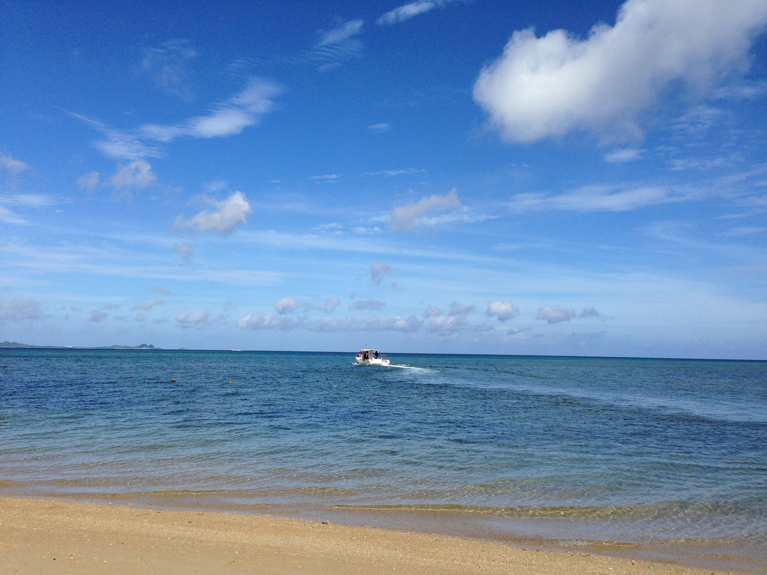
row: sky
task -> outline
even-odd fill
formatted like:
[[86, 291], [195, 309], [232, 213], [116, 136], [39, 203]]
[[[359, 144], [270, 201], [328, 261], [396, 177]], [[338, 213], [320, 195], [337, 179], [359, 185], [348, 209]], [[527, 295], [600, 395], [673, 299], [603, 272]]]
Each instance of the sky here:
[[86, 346], [151, 344], [165, 348], [351, 351], [370, 345], [391, 354], [410, 352], [767, 359], [767, 0], [496, 1], [492, 0], [353, 1], [143, 2], [127, 3], [7, 0], [0, 23], [0, 339], [32, 344]]

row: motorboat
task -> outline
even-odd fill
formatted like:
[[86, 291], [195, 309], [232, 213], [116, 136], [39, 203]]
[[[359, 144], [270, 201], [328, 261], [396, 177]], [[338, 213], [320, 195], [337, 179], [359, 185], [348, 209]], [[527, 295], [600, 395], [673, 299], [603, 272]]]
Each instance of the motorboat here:
[[356, 356], [356, 365], [378, 365], [387, 366], [390, 364], [390, 360], [385, 355], [381, 354], [378, 350], [367, 348], [360, 350]]

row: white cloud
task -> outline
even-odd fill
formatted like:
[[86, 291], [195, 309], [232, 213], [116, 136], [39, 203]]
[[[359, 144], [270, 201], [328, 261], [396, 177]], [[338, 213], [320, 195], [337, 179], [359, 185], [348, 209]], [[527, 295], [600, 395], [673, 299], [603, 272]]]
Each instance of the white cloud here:
[[9, 156], [4, 155], [0, 154], [0, 168], [2, 168], [9, 172], [12, 176], [16, 176], [20, 173], [28, 169], [29, 165], [21, 161], [15, 159]]
[[141, 313], [140, 313], [136, 315], [134, 319], [137, 322], [142, 322], [146, 320], [147, 319], [145, 315]]
[[243, 329], [250, 329], [254, 330], [265, 329], [277, 329], [288, 330], [293, 329], [300, 324], [300, 319], [279, 316], [271, 312], [262, 312], [256, 315], [248, 315], [242, 318], [237, 322], [237, 326]]
[[521, 212], [553, 210], [585, 212], [618, 211], [630, 211], [641, 207], [658, 204], [682, 201], [689, 198], [681, 191], [659, 186], [647, 186], [629, 189], [615, 189], [614, 187], [594, 185], [584, 187], [557, 195], [551, 195], [543, 193], [524, 193], [513, 196], [509, 206], [512, 211]]
[[23, 218], [19, 216], [11, 210], [1, 205], [0, 206], [0, 222], [7, 224], [23, 225], [27, 225], [30, 223]]
[[619, 149], [604, 155], [604, 160], [609, 163], [624, 163], [641, 160], [643, 156], [643, 150], [627, 148], [625, 149]]
[[583, 41], [562, 30], [554, 30], [539, 38], [530, 30], [516, 31], [505, 47], [503, 56], [482, 70], [474, 87], [474, 99], [491, 115], [491, 123], [509, 141], [530, 142], [549, 137], [559, 137], [575, 130], [590, 130], [607, 137], [640, 136], [639, 115], [654, 104], [668, 87], [677, 81], [700, 93], [728, 73], [746, 70], [752, 38], [767, 24], [767, 4], [762, 0], [741, 0], [735, 3], [718, 0], [628, 0], [620, 9], [614, 26], [597, 23]]
[[423, 198], [417, 202], [412, 202], [404, 206], [396, 206], [391, 210], [390, 228], [395, 232], [405, 232], [413, 229], [418, 225], [422, 223], [421, 219], [427, 214], [441, 210], [455, 210], [460, 209], [462, 205], [457, 195], [457, 191], [454, 189], [444, 196], [434, 195]]
[[545, 306], [540, 308], [539, 309], [536, 318], [538, 320], [542, 320], [546, 321], [550, 324], [553, 324], [563, 322], [568, 322], [576, 316], [575, 311], [554, 306]]
[[151, 299], [143, 302], [139, 302], [130, 308], [131, 311], [136, 311], [140, 310], [147, 311], [158, 305], [165, 305], [165, 301], [161, 299]]
[[368, 129], [376, 133], [381, 133], [388, 132], [390, 129], [390, 124], [388, 123], [380, 123], [378, 124], [370, 125], [369, 124]]
[[8, 224], [23, 225], [29, 225], [28, 221], [10, 209], [5, 205], [19, 206], [26, 208], [41, 208], [55, 205], [59, 200], [53, 196], [42, 194], [0, 194], [0, 222]]
[[425, 325], [425, 330], [443, 336], [451, 336], [467, 329], [469, 325], [465, 316], [461, 315], [457, 316], [445, 315], [440, 315]]
[[173, 243], [172, 248], [186, 263], [190, 263], [194, 255], [194, 248], [188, 243], [185, 242], [181, 243]]
[[745, 226], [741, 226], [732, 228], [726, 232], [722, 233], [718, 235], [729, 237], [740, 237], [747, 236], [755, 234], [759, 234], [767, 232], [767, 227]]
[[89, 193], [95, 191], [98, 186], [100, 182], [100, 175], [98, 171], [94, 171], [83, 175], [78, 178], [77, 181], [78, 186], [82, 189], [86, 189]]
[[262, 79], [251, 79], [245, 89], [228, 100], [214, 107], [208, 115], [195, 117], [175, 125], [162, 125], [150, 124], [141, 126], [140, 131], [143, 137], [166, 143], [183, 136], [198, 138], [211, 138], [232, 136], [241, 133], [244, 129], [257, 123], [263, 115], [273, 110], [273, 98], [282, 92], [282, 88], [276, 84]]
[[330, 297], [324, 301], [312, 307], [312, 309], [319, 310], [327, 313], [331, 313], [339, 306], [341, 302], [340, 298], [336, 297]]
[[422, 1], [404, 5], [394, 9], [380, 16], [376, 23], [380, 25], [388, 24], [389, 25], [407, 20], [415, 16], [429, 11], [436, 8], [436, 3], [428, 1]]
[[273, 305], [279, 314], [285, 314], [299, 308], [301, 304], [298, 300], [292, 297], [285, 297], [280, 300]]
[[364, 22], [362, 20], [356, 19], [357, 20], [352, 20], [340, 25], [328, 32], [324, 33], [317, 43], [318, 46], [327, 46], [340, 44], [357, 35], [360, 33]]
[[194, 315], [190, 315], [189, 313], [179, 313], [176, 318], [176, 325], [184, 329], [193, 328], [198, 329], [208, 326], [210, 312], [206, 309]]
[[418, 170], [413, 168], [408, 169], [392, 170], [385, 170], [377, 172], [369, 172], [364, 175], [371, 176], [377, 176], [381, 175], [387, 177], [391, 177], [399, 175], [410, 174], [423, 173], [427, 170], [423, 169]]
[[185, 101], [193, 100], [193, 93], [189, 79], [189, 62], [198, 56], [197, 51], [192, 48], [190, 42], [184, 39], [173, 39], [166, 42], [159, 48], [151, 48], [147, 50], [140, 66], [141, 73], [147, 76], [159, 87], [167, 93], [178, 97]]
[[368, 300], [357, 300], [348, 308], [354, 310], [382, 310], [386, 303], [377, 300], [372, 299]]
[[376, 22], [379, 25], [393, 25], [408, 20], [413, 17], [430, 11], [436, 8], [442, 8], [456, 0], [424, 0], [414, 2], [400, 6], [380, 16]]
[[518, 316], [519, 312], [514, 306], [511, 301], [502, 301], [494, 300], [488, 302], [487, 315], [490, 317], [496, 316], [500, 322], [504, 322], [510, 319], [512, 319]]
[[102, 133], [105, 139], [93, 142], [94, 146], [104, 154], [115, 159], [128, 160], [135, 160], [150, 157], [162, 157], [162, 151], [157, 147], [144, 144], [138, 136], [133, 134], [123, 132], [112, 128], [102, 123], [79, 114], [69, 112], [71, 116], [80, 120], [90, 125], [97, 130]]
[[319, 71], [326, 71], [339, 67], [343, 61], [361, 56], [363, 44], [357, 37], [361, 32], [364, 22], [360, 19], [355, 19], [341, 24], [329, 31], [323, 32], [318, 41], [307, 56], [307, 60], [319, 65]]
[[256, 315], [248, 315], [237, 321], [237, 326], [243, 329], [262, 330], [277, 329], [287, 331], [301, 328], [314, 332], [354, 332], [395, 331], [405, 333], [413, 333], [421, 329], [424, 323], [413, 315], [406, 318], [399, 315], [381, 321], [377, 316], [361, 319], [351, 317], [328, 319], [308, 319], [304, 317], [297, 318], [282, 316], [269, 312], [262, 312]]
[[398, 313], [395, 317], [385, 320], [381, 325], [381, 329], [387, 331], [395, 331], [405, 333], [413, 333], [419, 330], [423, 326], [423, 322], [413, 315], [412, 315], [407, 318], [403, 318]]
[[310, 179], [314, 180], [321, 183], [325, 183], [334, 182], [338, 180], [339, 176], [335, 174], [328, 174], [326, 175], [319, 175], [311, 176]]
[[152, 166], [146, 160], [136, 160], [125, 166], [120, 166], [114, 175], [110, 179], [110, 184], [117, 190], [123, 190], [128, 193], [133, 189], [146, 188], [156, 180], [156, 176], [152, 169]]
[[371, 265], [370, 271], [371, 277], [371, 281], [376, 285], [380, 285], [384, 278], [391, 275], [391, 269], [389, 265], [384, 262], [376, 262]]
[[0, 303], [0, 320], [5, 320], [14, 321], [40, 319], [44, 316], [41, 303], [26, 298], [18, 300], [6, 300]]
[[238, 224], [245, 223], [247, 218], [252, 212], [250, 205], [242, 192], [236, 191], [229, 197], [223, 200], [214, 202], [216, 208], [215, 211], [204, 210], [188, 220], [179, 215], [175, 220], [174, 229], [189, 229], [200, 232], [211, 231], [223, 235], [230, 234]]

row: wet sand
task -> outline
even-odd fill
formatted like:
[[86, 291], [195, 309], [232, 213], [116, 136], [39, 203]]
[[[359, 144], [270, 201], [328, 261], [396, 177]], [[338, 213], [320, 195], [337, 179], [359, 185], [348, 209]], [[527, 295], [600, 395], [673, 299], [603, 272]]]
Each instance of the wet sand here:
[[215, 574], [250, 573], [281, 575], [305, 573], [343, 575], [381, 573], [474, 575], [485, 574], [573, 574], [637, 574], [654, 575], [709, 574], [713, 571], [576, 552], [544, 551], [492, 542], [343, 525], [264, 515], [192, 511], [170, 511], [97, 503], [87, 503], [42, 499], [0, 497], [0, 573], [79, 574], [83, 573], [146, 574]]

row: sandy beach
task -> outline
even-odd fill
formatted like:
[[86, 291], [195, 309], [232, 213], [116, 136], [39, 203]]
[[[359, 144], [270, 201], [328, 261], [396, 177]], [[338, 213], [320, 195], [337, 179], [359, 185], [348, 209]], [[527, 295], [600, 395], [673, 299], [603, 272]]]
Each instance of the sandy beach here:
[[0, 572], [25, 574], [94, 573], [134, 574], [251, 573], [283, 575], [300, 573], [365, 574], [376, 573], [435, 574], [627, 574], [670, 575], [714, 573], [711, 569], [702, 570], [678, 565], [653, 563], [581, 552], [543, 551], [500, 543], [362, 527], [353, 527], [322, 522], [262, 515], [195, 511], [170, 511], [97, 503], [87, 503], [42, 499], [2, 497], [0, 501]]

